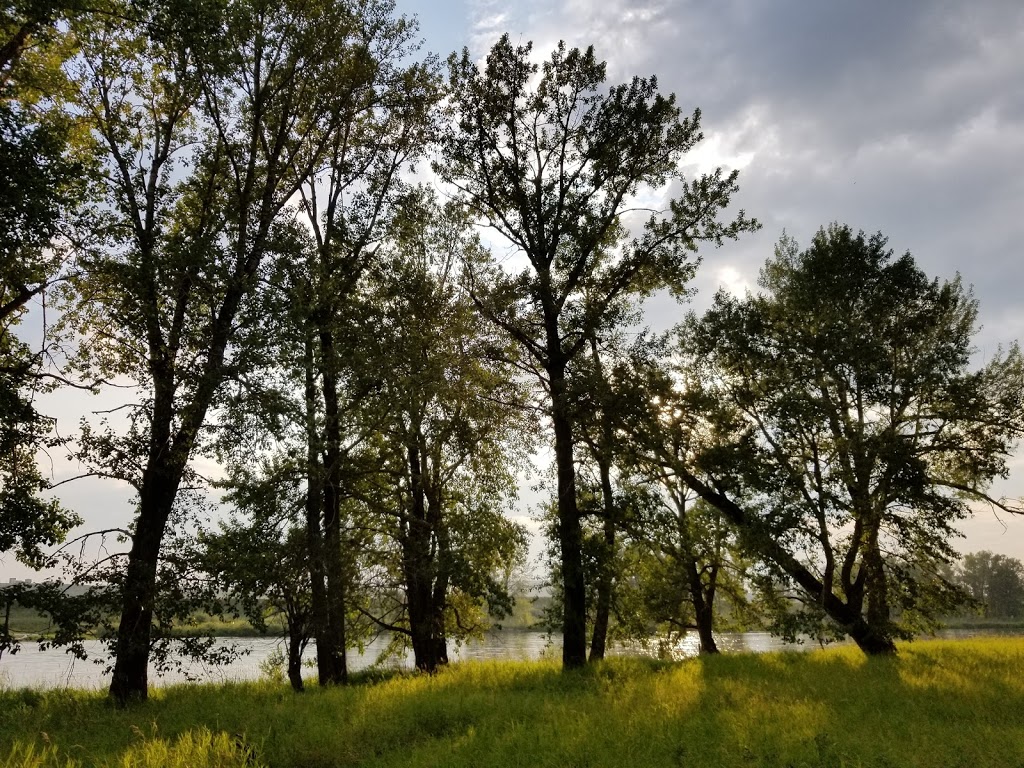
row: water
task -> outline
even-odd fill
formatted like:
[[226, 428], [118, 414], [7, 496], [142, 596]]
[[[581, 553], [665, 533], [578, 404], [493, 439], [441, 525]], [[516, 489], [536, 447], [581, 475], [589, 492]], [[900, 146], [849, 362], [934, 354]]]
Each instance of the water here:
[[[90, 661], [77, 660], [60, 649], [40, 651], [34, 643], [25, 643], [17, 655], [4, 655], [0, 660], [0, 687], [73, 688], [102, 688], [110, 683], [104, 669], [109, 664], [99, 641], [87, 641], [85, 645]], [[267, 659], [284, 648], [279, 638], [224, 638], [222, 642], [248, 652], [229, 665], [220, 667], [192, 664], [180, 672], [172, 672], [160, 677], [151, 669], [150, 680], [153, 685], [164, 685], [198, 679], [205, 682], [219, 682], [260, 678]], [[450, 649], [451, 660], [534, 659], [560, 656], [560, 638], [552, 642], [545, 634], [525, 631], [505, 631], [488, 634], [483, 640]], [[727, 653], [739, 651], [762, 652], [781, 650], [811, 650], [818, 647], [816, 643], [786, 644], [781, 639], [762, 632], [724, 633], [716, 636], [720, 650]], [[645, 647], [638, 645], [614, 646], [611, 655], [653, 655], [669, 653], [676, 658], [695, 656], [698, 649], [696, 635], [690, 634], [671, 649], [659, 648], [655, 641]], [[380, 638], [367, 646], [362, 655], [350, 650], [349, 670], [356, 671], [370, 667], [387, 644], [387, 638]], [[1024, 635], [1024, 630], [944, 630], [939, 637], [957, 639], [985, 635]], [[388, 660], [387, 666], [413, 668], [412, 656], [408, 653], [404, 658]], [[305, 658], [312, 658], [316, 652], [312, 642], [306, 650]]]

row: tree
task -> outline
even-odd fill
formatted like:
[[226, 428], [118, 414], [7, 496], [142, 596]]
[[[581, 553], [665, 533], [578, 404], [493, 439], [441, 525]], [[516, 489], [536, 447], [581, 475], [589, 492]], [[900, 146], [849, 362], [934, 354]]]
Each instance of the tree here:
[[46, 370], [48, 345], [45, 331], [38, 349], [33, 349], [16, 335], [32, 304], [39, 301], [58, 278], [67, 255], [83, 190], [79, 180], [85, 167], [71, 145], [72, 121], [64, 111], [60, 96], [67, 86], [60, 69], [61, 61], [73, 52], [69, 36], [52, 28], [61, 12], [47, 3], [13, 3], [0, 10], [0, 244], [0, 552], [15, 550], [19, 558], [31, 565], [41, 565], [44, 547], [57, 543], [80, 520], [54, 500], [40, 496], [50, 486], [37, 468], [36, 453], [46, 447], [51, 421], [36, 409], [35, 398], [52, 374]]
[[1007, 473], [1007, 462], [1024, 426], [1024, 361], [1015, 345], [975, 371], [970, 364], [977, 306], [958, 281], [929, 280], [908, 253], [895, 259], [883, 235], [864, 236], [836, 223], [818, 232], [805, 252], [785, 236], [761, 273], [761, 293], [736, 299], [721, 292], [703, 319], [691, 319], [681, 334], [675, 395], [653, 407], [653, 420], [674, 426], [679, 453], [674, 457], [661, 449], [663, 463], [737, 528], [744, 546], [770, 561], [811, 610], [825, 616], [869, 654], [894, 654], [894, 639], [912, 635], [918, 623], [932, 621], [952, 592], [944, 582], [926, 577], [954, 555], [950, 544], [957, 522], [970, 514], [972, 501], [1012, 510], [1008, 504], [987, 494], [990, 481]]
[[749, 618], [752, 612], [746, 594], [746, 574], [748, 566], [738, 546], [733, 532], [717, 510], [698, 498], [678, 479], [652, 467], [653, 475], [649, 480], [661, 486], [647, 504], [635, 504], [624, 524], [631, 537], [632, 558], [641, 562], [650, 559], [646, 574], [641, 578], [639, 568], [631, 567], [642, 613], [671, 638], [684, 635], [690, 630], [696, 630], [701, 655], [719, 653], [715, 635], [720, 630], [717, 620], [720, 606], [729, 605], [731, 617]]
[[111, 433], [87, 435], [82, 451], [99, 473], [127, 480], [138, 490], [138, 504], [126, 574], [111, 693], [120, 704], [145, 697], [155, 577], [163, 542], [187, 466], [206, 435], [207, 416], [227, 381], [245, 372], [248, 351], [239, 345], [238, 321], [270, 256], [282, 249], [290, 253], [294, 197], [330, 158], [338, 137], [359, 120], [367, 89], [371, 91], [381, 49], [368, 44], [364, 21], [379, 14], [382, 4], [306, 3], [237, 0], [221, 5], [178, 5], [172, 0], [151, 5], [140, 21], [102, 20], [81, 34], [83, 53], [76, 61], [80, 108], [105, 149], [105, 166], [100, 177], [109, 213], [107, 247], [86, 258], [68, 323], [90, 342], [79, 349], [82, 369], [135, 381], [141, 400], [133, 406], [128, 443]]
[[245, 514], [247, 519], [234, 518], [222, 523], [217, 533], [201, 534], [199, 559], [203, 570], [213, 576], [219, 588], [227, 592], [229, 605], [241, 610], [256, 629], [266, 632], [268, 619], [284, 618], [287, 659], [287, 675], [293, 690], [303, 691], [302, 655], [312, 635], [309, 556], [305, 532], [301, 526], [294, 525], [296, 507], [301, 510], [303, 503], [301, 490], [295, 480], [301, 476], [289, 462], [275, 464], [271, 461], [258, 472], [243, 473], [236, 468], [231, 491], [225, 498]]
[[[544, 385], [553, 432], [557, 475], [557, 534], [564, 592], [563, 663], [567, 669], [586, 664], [586, 588], [583, 570], [581, 514], [578, 507], [574, 444], [574, 410], [569, 387], [570, 363], [586, 350], [608, 307], [627, 296], [644, 297], [664, 287], [681, 294], [697, 263], [692, 256], [701, 242], [719, 243], [755, 226], [741, 213], [727, 225], [717, 220], [736, 190], [736, 173], [710, 175], [686, 182], [679, 167], [684, 154], [701, 139], [699, 111], [681, 120], [674, 96], [661, 96], [655, 78], [639, 78], [605, 90], [606, 70], [592, 50], [567, 49], [562, 43], [540, 68], [530, 61], [531, 45], [514, 47], [506, 34], [493, 46], [482, 69], [465, 52], [449, 59], [452, 130], [443, 137], [436, 172], [456, 187], [471, 213], [506, 239], [527, 261], [525, 268], [500, 270], [473, 285], [474, 298], [483, 313], [521, 345]], [[670, 183], [679, 194], [664, 211], [651, 214], [637, 236], [628, 239], [626, 217], [639, 190]]]
[[482, 325], [464, 284], [468, 265], [485, 258], [478, 240], [468, 233], [465, 218], [453, 207], [442, 208], [425, 191], [419, 200], [409, 199], [395, 225], [392, 236], [367, 277], [364, 310], [372, 336], [365, 338], [359, 356], [367, 375], [377, 381], [377, 394], [366, 401], [380, 432], [378, 498], [368, 499], [373, 527], [392, 543], [382, 542], [380, 565], [396, 576], [402, 600], [397, 616], [379, 624], [409, 637], [417, 668], [430, 672], [446, 662], [448, 637], [464, 638], [482, 624], [475, 617], [485, 602], [498, 612], [512, 602], [496, 577], [524, 557], [526, 533], [502, 513], [514, 493], [514, 468], [524, 460], [525, 396], [513, 365], [515, 350], [490, 326]]
[[633, 534], [623, 527], [625, 513], [638, 501], [637, 490], [627, 460], [628, 446], [623, 433], [625, 411], [622, 405], [638, 395], [636, 389], [644, 385], [638, 372], [658, 353], [659, 343], [647, 333], [635, 333], [642, 319], [640, 307], [630, 296], [606, 307], [601, 327], [594, 328], [587, 354], [579, 354], [570, 368], [570, 397], [574, 404], [579, 486], [579, 510], [589, 518], [584, 524], [584, 554], [589, 609], [588, 616], [593, 616], [589, 660], [594, 661], [604, 658], [623, 563], [621, 533]]
[[[422, 154], [432, 135], [434, 106], [438, 96], [438, 75], [433, 57], [417, 64], [404, 61], [417, 51], [416, 26], [404, 18], [391, 19], [389, 2], [365, 6], [361, 40], [371, 54], [367, 81], [355, 93], [346, 131], [339, 133], [329, 147], [327, 172], [310, 176], [300, 187], [303, 211], [313, 234], [313, 245], [308, 250], [301, 292], [310, 378], [306, 382], [309, 493], [307, 529], [314, 559], [313, 578], [314, 622], [317, 628], [318, 660], [321, 684], [346, 682], [346, 575], [342, 540], [345, 466], [350, 460], [343, 424], [346, 407], [357, 407], [364, 394], [347, 387], [350, 326], [356, 321], [352, 310], [360, 305], [355, 296], [396, 211], [401, 207], [405, 188], [400, 172]], [[322, 426], [317, 426], [317, 415], [322, 412]]]
[[985, 551], [965, 555], [955, 571], [955, 580], [966, 589], [974, 600], [982, 606], [984, 618], [1019, 618], [1024, 615], [1024, 565], [1018, 559]]

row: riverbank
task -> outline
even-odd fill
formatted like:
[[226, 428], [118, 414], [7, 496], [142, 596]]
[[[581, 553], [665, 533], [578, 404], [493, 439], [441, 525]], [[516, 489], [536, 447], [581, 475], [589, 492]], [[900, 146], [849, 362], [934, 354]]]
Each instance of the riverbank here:
[[[294, 694], [284, 687], [261, 682], [172, 687], [156, 690], [148, 703], [127, 712], [114, 710], [100, 692], [0, 691], [0, 766], [65, 766], [67, 757], [86, 765], [128, 765], [127, 754], [152, 758], [132, 765], [243, 765], [324, 768], [331, 766], [704, 766], [1004, 766], [1024, 763], [1024, 640], [1003, 638], [962, 641], [926, 641], [903, 646], [898, 659], [865, 659], [853, 647], [803, 653], [740, 654], [674, 663], [619, 658], [580, 673], [564, 675], [553, 661], [464, 663], [433, 677], [403, 675], [341, 689]], [[8, 757], [11, 744], [17, 741], [20, 755], [30, 747], [42, 763]]]

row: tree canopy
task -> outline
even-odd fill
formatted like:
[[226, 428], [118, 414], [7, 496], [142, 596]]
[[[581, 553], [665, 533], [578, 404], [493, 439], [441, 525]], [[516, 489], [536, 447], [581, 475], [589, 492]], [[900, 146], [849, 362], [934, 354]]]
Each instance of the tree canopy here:
[[[494, 45], [481, 67], [465, 52], [449, 59], [451, 131], [442, 136], [437, 173], [456, 188], [470, 213], [507, 239], [527, 262], [522, 268], [492, 270], [472, 287], [475, 301], [485, 316], [508, 333], [530, 357], [548, 398], [547, 409], [554, 435], [557, 525], [563, 595], [563, 662], [570, 668], [586, 662], [586, 594], [574, 451], [574, 405], [570, 394], [571, 364], [623, 301], [642, 299], [663, 288], [681, 296], [697, 265], [696, 251], [701, 243], [720, 244], [758, 226], [741, 211], [728, 223], [719, 222], [737, 188], [737, 172], [685, 179], [682, 159], [702, 138], [699, 109], [684, 117], [673, 95], [662, 96], [654, 76], [606, 87], [606, 68], [592, 49], [568, 49], [562, 42], [540, 66], [531, 61], [531, 45], [513, 46], [507, 34]], [[628, 218], [640, 190], [671, 184], [676, 195], [665, 210], [654, 212], [631, 234]]]
[[1024, 426], [1024, 361], [1015, 345], [975, 369], [971, 360], [977, 305], [958, 280], [928, 279], [908, 253], [895, 258], [881, 234], [869, 236], [837, 223], [819, 231], [805, 251], [785, 236], [761, 273], [761, 292], [741, 299], [720, 292], [705, 317], [691, 319], [680, 333], [678, 377], [671, 400], [654, 405], [654, 425], [670, 424], [671, 439], [651, 445], [691, 488], [738, 528], [746, 545], [766, 558], [788, 587], [798, 590], [807, 609], [835, 623], [869, 652], [893, 652], [893, 639], [908, 636], [946, 607], [952, 594], [936, 567], [954, 558], [955, 524], [971, 514], [972, 501], [1008, 508], [986, 492], [992, 480], [1004, 476]]

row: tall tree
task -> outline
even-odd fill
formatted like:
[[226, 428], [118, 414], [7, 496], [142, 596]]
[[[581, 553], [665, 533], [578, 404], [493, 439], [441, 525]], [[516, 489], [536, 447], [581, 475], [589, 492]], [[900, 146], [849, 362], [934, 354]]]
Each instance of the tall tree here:
[[290, 206], [300, 189], [328, 160], [332, 145], [358, 115], [357, 105], [373, 77], [377, 61], [362, 36], [363, 12], [379, 5], [353, 7], [348, 3], [239, 0], [219, 5], [179, 5], [172, 1], [150, 5], [141, 21], [102, 20], [82, 36], [83, 54], [76, 62], [81, 108], [107, 150], [102, 183], [110, 212], [108, 248], [83, 262], [85, 274], [78, 284], [78, 303], [68, 318], [90, 342], [81, 347], [80, 365], [86, 369], [120, 376], [136, 383], [140, 397], [133, 420], [137, 445], [119, 447], [112, 435], [92, 445], [98, 472], [126, 478], [138, 490], [138, 505], [128, 562], [110, 693], [119, 704], [145, 697], [156, 572], [163, 540], [187, 466], [204, 433], [208, 414], [225, 381], [246, 368], [246, 350], [238, 346], [238, 319], [269, 256], [294, 213]]
[[[354, 94], [346, 130], [338, 133], [328, 147], [326, 171], [309, 177], [300, 188], [302, 208], [313, 233], [314, 246], [309, 249], [304, 290], [309, 361], [315, 368], [315, 376], [307, 382], [308, 399], [310, 495], [307, 523], [311, 549], [320, 562], [313, 567], [314, 605], [321, 683], [344, 682], [347, 678], [345, 651], [346, 578], [342, 544], [345, 463], [349, 460], [342, 421], [347, 399], [359, 401], [361, 394], [346, 387], [350, 332], [357, 290], [402, 199], [405, 187], [400, 173], [421, 155], [432, 135], [434, 109], [440, 88], [435, 59], [412, 63], [407, 60], [417, 51], [416, 26], [404, 18], [390, 19], [391, 4], [381, 2], [364, 7], [359, 39], [369, 52], [373, 64], [362, 87]], [[315, 425], [317, 409], [322, 407], [322, 426], [318, 435]]]
[[444, 210], [428, 196], [419, 206], [411, 199], [396, 227], [395, 241], [371, 271], [365, 307], [375, 339], [367, 341], [366, 362], [379, 380], [379, 393], [371, 406], [381, 412], [383, 482], [387, 488], [378, 506], [381, 530], [397, 545], [397, 565], [404, 602], [401, 622], [390, 625], [409, 636], [418, 668], [431, 672], [447, 661], [447, 639], [474, 630], [469, 613], [486, 600], [493, 608], [510, 602], [495, 576], [524, 557], [525, 531], [505, 517], [503, 508], [513, 496], [515, 466], [524, 459], [525, 395], [513, 364], [515, 350], [490, 325], [482, 324], [465, 287], [468, 266], [486, 258], [477, 239], [469, 235], [465, 217], [450, 207]]
[[[682, 157], [701, 139], [699, 110], [683, 119], [673, 96], [661, 96], [653, 76], [606, 88], [606, 69], [592, 51], [558, 47], [540, 68], [530, 60], [531, 45], [514, 47], [506, 34], [494, 45], [481, 68], [466, 51], [449, 59], [452, 130], [442, 139], [437, 174], [456, 187], [472, 214], [502, 235], [525, 259], [526, 267], [511, 266], [474, 285], [474, 297], [484, 314], [513, 337], [533, 361], [547, 393], [557, 471], [557, 533], [564, 591], [563, 664], [568, 669], [586, 664], [586, 596], [574, 450], [574, 410], [569, 387], [570, 363], [582, 354], [609, 307], [625, 295], [646, 296], [664, 287], [680, 295], [696, 266], [695, 252], [701, 242], [720, 243], [756, 226], [741, 213], [727, 225], [717, 221], [736, 190], [737, 174], [716, 173], [687, 182], [681, 170]], [[663, 211], [652, 213], [635, 237], [628, 238], [626, 219], [638, 191], [669, 184], [678, 195]]]
[[958, 279], [947, 282], [927, 278], [908, 253], [896, 259], [881, 235], [854, 234], [846, 225], [819, 230], [807, 251], [785, 237], [761, 273], [761, 293], [740, 299], [720, 293], [704, 319], [692, 321], [682, 337], [680, 379], [675, 395], [655, 406], [654, 419], [677, 423], [681, 451], [675, 459], [662, 451], [667, 466], [738, 528], [743, 544], [772, 562], [810, 608], [826, 616], [868, 654], [894, 654], [894, 639], [912, 634], [915, 614], [926, 620], [942, 603], [926, 595], [938, 584], [920, 576], [953, 556], [949, 541], [958, 535], [954, 525], [969, 515], [974, 500], [1011, 510], [1010, 505], [987, 494], [990, 481], [1007, 473], [1007, 462], [1024, 428], [1024, 361], [1015, 345], [975, 371], [970, 363], [977, 307]]
[[43, 305], [46, 292], [60, 276], [74, 236], [76, 216], [85, 191], [80, 181], [84, 167], [72, 144], [73, 119], [63, 110], [67, 84], [60, 67], [64, 59], [73, 54], [72, 35], [53, 28], [61, 10], [47, 3], [10, 3], [0, 10], [0, 552], [15, 550], [21, 560], [37, 566], [41, 561], [43, 548], [58, 542], [78, 519], [54, 501], [40, 496], [49, 486], [36, 465], [36, 453], [45, 447], [51, 423], [36, 407], [34, 398], [52, 372], [46, 371], [48, 338], [45, 311], [36, 311], [34, 324], [38, 341], [31, 346], [17, 335], [32, 305]]

